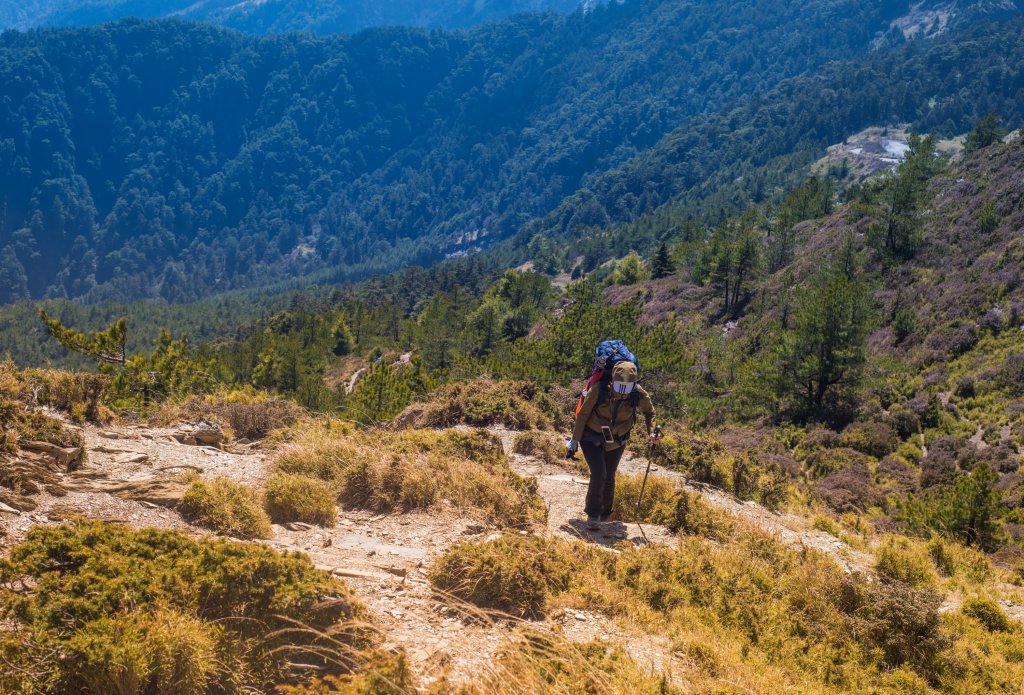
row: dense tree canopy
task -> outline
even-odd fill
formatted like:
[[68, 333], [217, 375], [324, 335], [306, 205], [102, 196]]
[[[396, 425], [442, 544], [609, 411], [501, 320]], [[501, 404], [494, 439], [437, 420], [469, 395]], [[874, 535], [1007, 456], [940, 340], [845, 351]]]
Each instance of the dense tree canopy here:
[[[39, 296], [118, 300], [146, 297], [185, 302], [214, 292], [303, 275], [319, 281], [346, 279], [476, 251], [515, 232], [585, 186], [565, 211], [568, 228], [604, 223], [663, 200], [674, 187], [653, 179], [614, 191], [588, 181], [650, 148], [682, 122], [689, 137], [712, 144], [737, 122], [730, 111], [709, 120], [687, 121], [830, 61], [860, 56], [905, 3], [833, 1], [806, 4], [716, 1], [699, 7], [676, 0], [638, 0], [567, 15], [524, 15], [463, 32], [381, 29], [327, 38], [297, 35], [257, 38], [186, 22], [129, 20], [96, 28], [2, 34], [0, 45], [0, 302]], [[711, 173], [709, 165], [668, 141], [675, 159], [664, 174], [686, 180]], [[756, 129], [798, 128], [801, 122], [784, 123], [784, 110]], [[744, 152], [737, 150], [715, 155], [728, 170]], [[788, 134], [767, 155], [792, 143]], [[1003, 79], [1012, 81], [1016, 72], [1005, 66]]]
[[[702, 217], [716, 223], [752, 204], [771, 200], [798, 183], [809, 164], [823, 154], [826, 147], [875, 124], [908, 122], [920, 130], [950, 137], [970, 130], [978, 117], [997, 111], [1006, 123], [1016, 125], [1024, 121], [1024, 24], [1019, 17], [1000, 24], [983, 24], [968, 31], [873, 54], [867, 60], [830, 64], [816, 74], [786, 80], [773, 89], [732, 108], [691, 116], [651, 148], [620, 166], [585, 181], [583, 186], [547, 215], [526, 225], [520, 233], [521, 242], [539, 237], [578, 239], [578, 249], [585, 255], [595, 246], [620, 254], [635, 248], [655, 249], [658, 234], [677, 231], [661, 225], [645, 229], [628, 224], [664, 203], [687, 209], [689, 217]], [[605, 228], [595, 235], [594, 227]]]
[[214, 23], [255, 34], [301, 31], [320, 34], [351, 33], [370, 27], [392, 25], [453, 28], [466, 27], [528, 11], [552, 10], [571, 11], [581, 4], [576, 0], [389, 0], [269, 0], [250, 3], [233, 0], [207, 0], [201, 3], [190, 0], [29, 0], [0, 7], [0, 28], [27, 28], [90, 25], [129, 17], [156, 18], [173, 16]]

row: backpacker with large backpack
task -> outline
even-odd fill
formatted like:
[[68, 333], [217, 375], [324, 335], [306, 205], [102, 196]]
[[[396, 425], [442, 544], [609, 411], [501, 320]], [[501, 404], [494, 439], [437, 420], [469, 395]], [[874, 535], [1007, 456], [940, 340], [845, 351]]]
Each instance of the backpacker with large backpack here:
[[[639, 361], [622, 340], [604, 340], [597, 346], [594, 365], [585, 385], [579, 396], [575, 411], [577, 417], [590, 390], [596, 386], [601, 389], [602, 396], [607, 390], [614, 367], [618, 362], [627, 361], [633, 363], [639, 371]], [[633, 390], [633, 401], [637, 399], [639, 393], [637, 388]], [[633, 402], [634, 410], [637, 405]]]

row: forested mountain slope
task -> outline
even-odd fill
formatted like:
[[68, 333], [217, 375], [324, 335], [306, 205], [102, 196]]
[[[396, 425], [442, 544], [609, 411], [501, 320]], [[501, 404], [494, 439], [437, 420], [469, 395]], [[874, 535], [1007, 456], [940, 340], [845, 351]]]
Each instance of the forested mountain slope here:
[[94, 300], [157, 297], [175, 301], [331, 268], [325, 279], [343, 279], [476, 249], [552, 209], [591, 178], [652, 146], [686, 118], [712, 110], [831, 60], [861, 55], [907, 4], [820, 2], [798, 7], [785, 3], [709, 3], [698, 8], [675, 0], [644, 0], [599, 7], [585, 14], [522, 16], [462, 33], [428, 33], [405, 29], [373, 30], [349, 38], [296, 36], [256, 38], [178, 22], [126, 22], [89, 29], [4, 34], [0, 41], [0, 182], [4, 205], [0, 225], [0, 303], [28, 296], [70, 296]]
[[[906, 122], [921, 132], [950, 136], [968, 131], [976, 118], [990, 112], [998, 113], [1015, 128], [1024, 122], [1024, 23], [1018, 17], [1001, 24], [983, 24], [963, 34], [946, 35], [924, 45], [913, 43], [895, 50], [877, 53], [863, 61], [827, 65], [817, 74], [796, 78], [731, 109], [691, 117], [651, 148], [617, 168], [591, 179], [550, 214], [526, 226], [519, 236], [522, 245], [535, 236], [578, 239], [577, 249], [566, 252], [565, 259], [584, 252], [593, 263], [634, 250], [652, 249], [655, 240], [633, 227], [616, 227], [667, 202], [686, 210], [686, 216], [716, 223], [795, 185], [806, 174], [806, 166], [824, 152], [825, 148], [870, 125]], [[556, 267], [565, 263], [561, 243], [550, 245], [534, 241], [534, 248], [559, 248], [559, 254], [545, 253], [545, 262]], [[611, 230], [605, 235], [580, 233], [593, 227]]]
[[391, 0], [385, 3], [374, 0], [279, 0], [239, 2], [234, 0], [93, 0], [37, 0], [21, 3], [9, 3], [0, 9], [0, 28], [66, 27], [97, 24], [128, 17], [151, 18], [176, 17], [219, 24], [251, 33], [313, 32], [319, 34], [352, 33], [371, 27], [390, 25], [459, 28], [510, 16], [518, 13], [547, 10], [572, 11], [580, 4], [575, 0]]

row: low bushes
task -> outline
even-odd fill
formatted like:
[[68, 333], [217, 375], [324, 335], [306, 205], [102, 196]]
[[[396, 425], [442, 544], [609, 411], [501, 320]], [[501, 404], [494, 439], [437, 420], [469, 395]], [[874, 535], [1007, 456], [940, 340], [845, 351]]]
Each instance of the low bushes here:
[[512, 449], [514, 453], [538, 458], [548, 464], [553, 464], [565, 461], [566, 446], [564, 440], [551, 433], [540, 431], [525, 431], [517, 434], [513, 442]]
[[975, 597], [965, 600], [961, 607], [961, 612], [965, 615], [978, 621], [988, 632], [1010, 632], [1014, 627], [999, 606], [991, 599]]
[[582, 558], [589, 558], [594, 551], [567, 542], [530, 536], [506, 535], [486, 543], [463, 543], [450, 548], [433, 567], [430, 576], [435, 586], [459, 598], [482, 608], [499, 610], [520, 617], [534, 617], [544, 614], [552, 595], [564, 592], [570, 587], [576, 563]]
[[876, 570], [882, 577], [904, 583], [912, 587], [923, 587], [934, 586], [937, 581], [933, 562], [931, 556], [926, 552], [911, 545], [906, 539], [889, 539], [889, 541], [879, 547], [876, 551]]
[[40, 369], [18, 370], [10, 358], [0, 360], [0, 391], [6, 398], [24, 405], [51, 407], [64, 413], [73, 421], [80, 424], [85, 421], [106, 422], [112, 418], [112, 413], [100, 403], [100, 396], [109, 383], [108, 376], [87, 373]]
[[196, 480], [187, 488], [178, 505], [178, 510], [187, 521], [212, 530], [220, 534], [246, 539], [271, 537], [270, 521], [262, 506], [260, 496], [250, 488], [226, 478], [218, 478], [213, 480]]
[[893, 426], [883, 422], [875, 421], [853, 423], [847, 426], [840, 435], [840, 442], [843, 446], [880, 459], [896, 451], [900, 444], [900, 440]]
[[263, 392], [233, 390], [202, 396], [190, 396], [182, 400], [164, 403], [150, 417], [150, 422], [163, 425], [189, 420], [205, 419], [216, 422], [230, 429], [233, 437], [254, 440], [262, 439], [272, 432], [292, 425], [304, 415], [303, 409], [292, 400], [274, 397]]
[[778, 457], [764, 452], [758, 453], [747, 451], [732, 453], [714, 436], [682, 428], [666, 435], [649, 453], [650, 461], [669, 469], [683, 472], [689, 478], [714, 485], [730, 491], [742, 499], [753, 499], [772, 509], [782, 507], [789, 495], [789, 474], [779, 464]]
[[[961, 616], [942, 616], [940, 595], [914, 574], [931, 570], [905, 571], [905, 557], [882, 562], [898, 569], [886, 573], [905, 577], [919, 584], [915, 587], [897, 577], [875, 582], [861, 575], [847, 575], [828, 559], [814, 552], [790, 550], [768, 535], [748, 527], [735, 526], [714, 541], [699, 536], [682, 536], [677, 547], [619, 547], [618, 554], [603, 553], [586, 544], [549, 539], [511, 537], [458, 546], [439, 560], [431, 575], [435, 584], [472, 603], [524, 615], [539, 615], [557, 605], [589, 608], [628, 618], [650, 632], [661, 633], [700, 659], [699, 669], [687, 673], [688, 682], [697, 691], [721, 689], [727, 673], [729, 689], [768, 692], [781, 681], [802, 692], [878, 692], [904, 688], [924, 692], [931, 688], [952, 692], [974, 692], [979, 682], [992, 691], [1015, 692], [1015, 679], [1024, 676], [1020, 642], [999, 637], [1002, 624], [990, 605], [970, 604], [966, 610], [975, 626]], [[709, 645], [695, 651], [693, 645]]]
[[688, 477], [724, 488], [728, 486], [731, 465], [728, 459], [728, 452], [717, 439], [684, 429], [669, 433], [651, 450], [650, 457], [652, 462], [667, 468], [685, 473]]
[[396, 420], [400, 426], [421, 428], [428, 427], [449, 427], [460, 424], [479, 426], [502, 426], [519, 430], [542, 429], [550, 430], [562, 413], [552, 398], [543, 392], [533, 381], [477, 380], [447, 384], [430, 394], [427, 402], [412, 404]]
[[105, 423], [113, 418], [113, 413], [100, 402], [100, 398], [110, 379], [105, 375], [57, 370], [30, 369], [22, 372], [21, 377], [25, 389], [31, 392], [33, 401], [41, 405], [49, 406], [65, 413], [76, 423], [93, 422]]
[[9, 587], [33, 587], [32, 591], [0, 590], [0, 614], [5, 619], [0, 634], [0, 654], [6, 663], [0, 671], [0, 693], [149, 693], [193, 695], [211, 692], [232, 694], [272, 691], [275, 684], [295, 680], [292, 664], [299, 661], [327, 673], [343, 673], [359, 661], [358, 655], [368, 640], [363, 628], [355, 627], [365, 612], [340, 581], [316, 570], [306, 556], [294, 553], [281, 554], [265, 546], [214, 539], [193, 539], [180, 532], [130, 529], [94, 522], [74, 522], [55, 527], [35, 527], [0, 565], [0, 581]]
[[313, 477], [327, 484], [340, 501], [346, 505], [380, 511], [425, 509], [449, 503], [464, 510], [476, 510], [489, 520], [504, 526], [513, 526], [543, 520], [546, 512], [538, 495], [534, 479], [520, 476], [512, 471], [498, 438], [482, 430], [440, 430], [364, 431], [335, 421], [325, 420], [288, 432], [275, 457], [276, 466], [282, 473]]
[[62, 390], [57, 394], [51, 394], [53, 401], [43, 397], [48, 388], [56, 388], [54, 384], [67, 382], [81, 386], [86, 380], [69, 373], [35, 370], [40, 379], [47, 379], [37, 382], [26, 372], [17, 371], [10, 359], [0, 360], [0, 454], [17, 451], [19, 441], [41, 441], [67, 448], [77, 448], [82, 449], [76, 460], [70, 463], [71, 469], [85, 459], [84, 439], [78, 429], [69, 427], [59, 419], [33, 409], [34, 405], [66, 406], [68, 414], [74, 409], [82, 410], [85, 406], [72, 395]]
[[278, 523], [286, 523], [296, 521], [324, 525], [333, 525], [337, 515], [336, 493], [331, 485], [321, 480], [303, 475], [295, 475], [279, 472], [270, 476], [265, 484], [264, 491], [266, 510], [272, 520]]

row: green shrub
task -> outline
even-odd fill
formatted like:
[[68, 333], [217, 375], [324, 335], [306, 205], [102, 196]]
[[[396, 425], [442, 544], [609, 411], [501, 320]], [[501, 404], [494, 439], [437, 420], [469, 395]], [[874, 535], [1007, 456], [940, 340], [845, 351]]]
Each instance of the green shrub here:
[[995, 602], [986, 598], [976, 597], [965, 600], [960, 610], [963, 614], [976, 620], [990, 632], [1008, 632], [1012, 630], [1013, 626], [1005, 614]]
[[696, 480], [725, 488], [729, 478], [731, 465], [725, 448], [718, 440], [686, 429], [669, 433], [652, 449], [650, 456], [652, 462], [669, 469], [679, 471]]
[[881, 576], [902, 582], [914, 587], [923, 587], [933, 585], [935, 580], [932, 564], [929, 557], [911, 547], [908, 542], [891, 539], [876, 551], [876, 569]]
[[68, 642], [68, 649], [79, 657], [74, 677], [75, 684], [95, 695], [111, 693], [156, 693], [162, 695], [173, 695], [177, 693], [203, 693], [215, 678], [218, 665], [213, 627], [196, 618], [169, 609], [159, 609], [152, 615], [136, 611], [127, 614], [101, 618], [85, 625]]
[[266, 510], [272, 520], [277, 523], [286, 523], [296, 521], [328, 526], [333, 524], [337, 515], [337, 499], [333, 488], [326, 482], [303, 475], [294, 475], [283, 473], [275, 473], [269, 477], [265, 484], [264, 493]]
[[866, 461], [866, 455], [851, 448], [841, 447], [842, 448], [822, 449], [810, 453], [804, 460], [805, 471], [809, 479], [817, 480], [843, 469], [852, 464]]
[[977, 228], [983, 234], [988, 234], [995, 230], [999, 225], [1001, 221], [1001, 217], [993, 200], [986, 200], [976, 211]]
[[873, 421], [852, 423], [844, 429], [840, 436], [840, 445], [880, 459], [896, 451], [900, 444], [900, 440], [892, 426], [884, 422]]
[[927, 549], [934, 565], [939, 574], [945, 577], [950, 577], [955, 574], [956, 566], [955, 561], [946, 544], [940, 538], [934, 538], [928, 544]]
[[178, 505], [178, 510], [187, 521], [219, 533], [245, 539], [258, 538], [269, 538], [271, 534], [270, 522], [258, 494], [241, 484], [226, 478], [219, 478], [209, 481], [198, 480], [192, 483], [183, 495]]
[[83, 521], [33, 529], [0, 565], [0, 582], [33, 587], [31, 592], [0, 591], [0, 613], [6, 617], [0, 632], [0, 655], [18, 668], [0, 668], [0, 693], [40, 693], [219, 693], [270, 692], [275, 684], [293, 679], [290, 663], [301, 652], [301, 660], [327, 673], [344, 673], [348, 652], [361, 649], [366, 640], [365, 630], [353, 626], [365, 614], [340, 581], [316, 570], [306, 555], [279, 552], [264, 545], [215, 539], [194, 539], [180, 532], [149, 529], [139, 530]]
[[906, 439], [921, 432], [922, 424], [920, 418], [915, 412], [908, 408], [903, 406], [893, 407], [890, 413], [890, 417], [894, 429], [898, 437], [902, 439]]
[[563, 541], [516, 535], [505, 535], [495, 540], [482, 543], [463, 543], [450, 548], [435, 564], [430, 573], [431, 580], [435, 586], [459, 598], [482, 608], [499, 610], [517, 616], [533, 617], [544, 614], [549, 596], [568, 590], [572, 579], [574, 566], [581, 549]]

